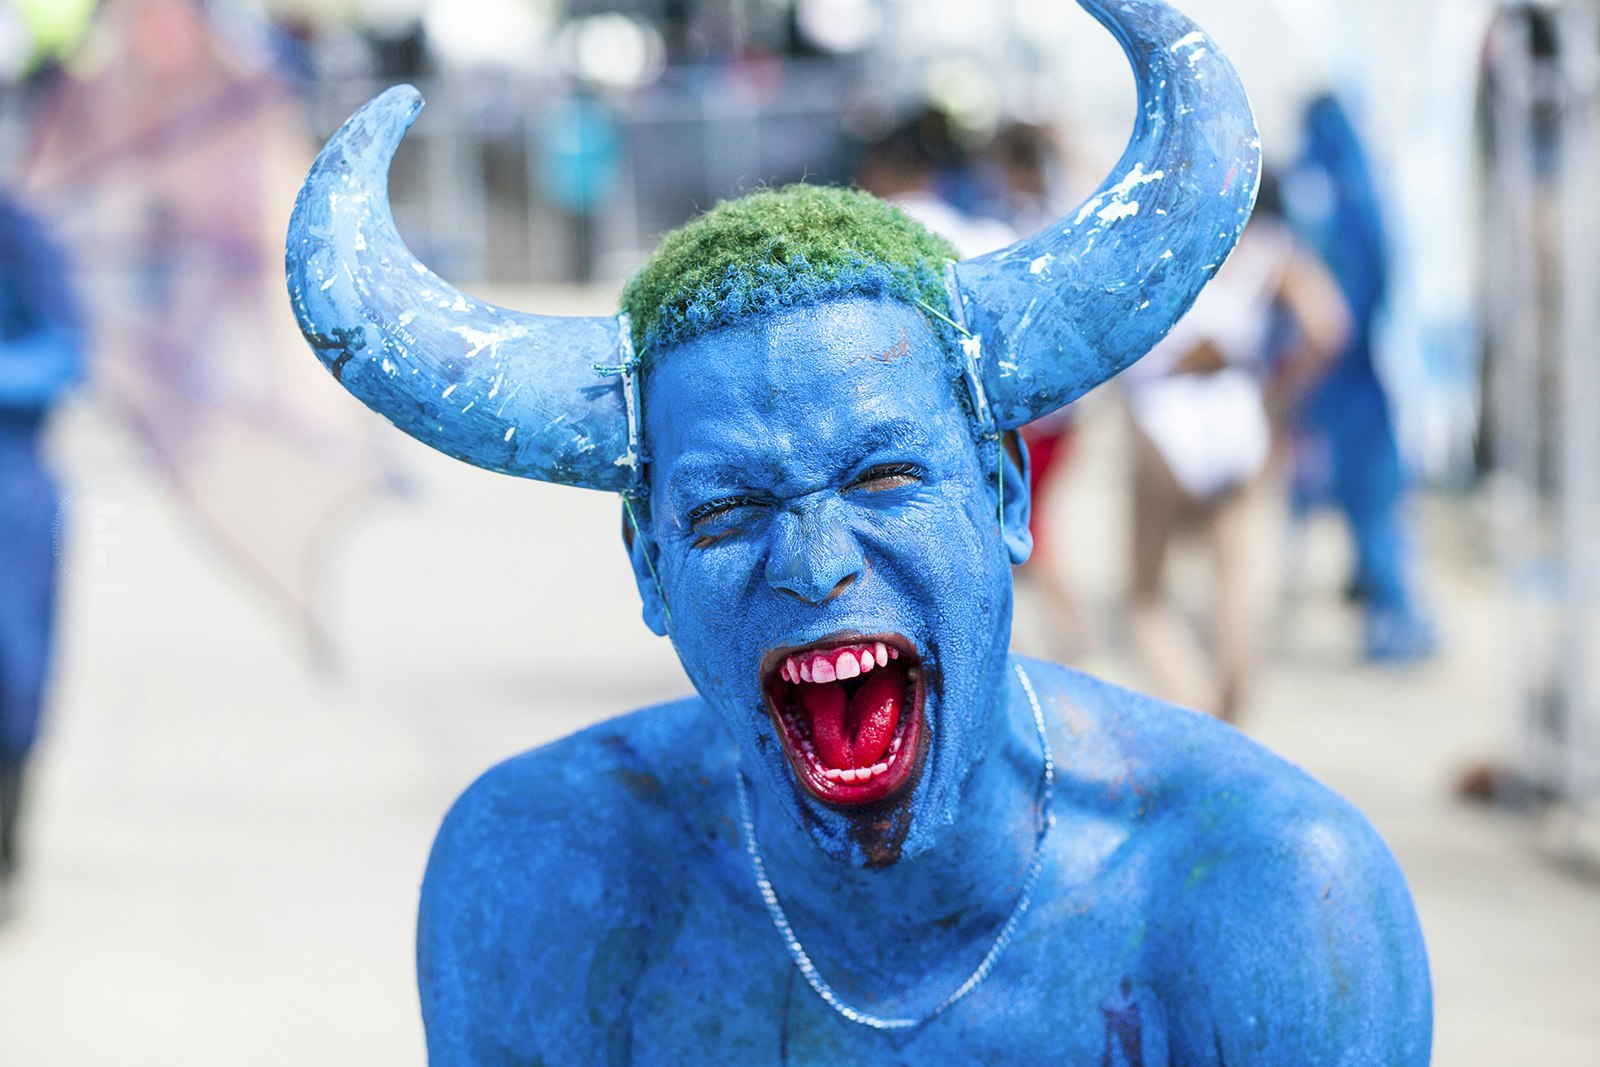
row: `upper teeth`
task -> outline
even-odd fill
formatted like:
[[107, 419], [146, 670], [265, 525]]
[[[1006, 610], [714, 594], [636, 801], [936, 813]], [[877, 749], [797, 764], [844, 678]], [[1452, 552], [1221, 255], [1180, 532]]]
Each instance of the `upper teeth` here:
[[899, 650], [880, 642], [869, 645], [860, 645], [801, 653], [788, 656], [780, 670], [781, 677], [792, 683], [826, 683], [853, 678], [879, 667], [887, 665], [890, 660], [899, 658]]

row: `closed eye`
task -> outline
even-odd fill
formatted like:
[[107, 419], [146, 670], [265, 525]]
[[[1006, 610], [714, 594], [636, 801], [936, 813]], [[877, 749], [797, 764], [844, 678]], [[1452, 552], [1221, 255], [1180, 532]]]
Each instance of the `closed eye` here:
[[697, 506], [690, 511], [687, 517], [691, 527], [741, 507], [754, 505], [760, 502], [748, 496], [731, 496], [713, 500]]
[[921, 483], [924, 473], [920, 467], [910, 463], [893, 463], [873, 466], [845, 486], [845, 490], [861, 490], [869, 492], [879, 492]]
[[687, 517], [691, 530], [699, 535], [693, 543], [696, 548], [706, 547], [736, 532], [737, 526], [715, 529], [720, 520], [732, 519], [740, 509], [760, 506], [763, 502], [749, 496], [738, 495], [715, 499], [697, 506], [688, 513]]

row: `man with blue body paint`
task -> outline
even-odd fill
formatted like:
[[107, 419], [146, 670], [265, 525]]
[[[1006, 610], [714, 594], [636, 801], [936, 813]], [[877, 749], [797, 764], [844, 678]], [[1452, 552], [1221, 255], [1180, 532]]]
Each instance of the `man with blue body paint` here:
[[1117, 170], [1079, 210], [1035, 238], [967, 263], [910, 220], [862, 194], [794, 187], [724, 205], [670, 237], [625, 293], [623, 317], [552, 320], [473, 302], [416, 262], [394, 233], [383, 184], [388, 160], [420, 103], [413, 89], [393, 89], [350, 120], [318, 159], [297, 204], [288, 261], [292, 303], [312, 348], [349, 390], [418, 439], [485, 468], [622, 493], [628, 546], [648, 625], [671, 638], [699, 695], [615, 720], [493, 768], [459, 800], [440, 831], [422, 890], [418, 972], [432, 1063], [818, 1063], [851, 1055], [890, 1063], [1425, 1064], [1432, 1017], [1424, 948], [1402, 875], [1370, 825], [1330, 792], [1220, 723], [1008, 651], [1012, 568], [1029, 554], [1025, 457], [1009, 431], [1068, 402], [1146, 352], [1185, 310], [1235, 242], [1253, 201], [1260, 153], [1235, 73], [1200, 30], [1157, 0], [1084, 1], [1125, 46], [1139, 79], [1141, 121]]

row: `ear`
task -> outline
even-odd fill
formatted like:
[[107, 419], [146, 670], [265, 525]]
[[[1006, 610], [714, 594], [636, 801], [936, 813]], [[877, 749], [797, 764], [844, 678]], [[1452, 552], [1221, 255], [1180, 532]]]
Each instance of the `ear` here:
[[623, 538], [642, 603], [642, 617], [646, 626], [658, 636], [667, 636], [669, 615], [663, 593], [657, 579], [658, 560], [654, 542], [646, 533], [635, 526], [634, 514], [625, 503], [622, 526]]
[[1001, 535], [1012, 564], [1020, 566], [1031, 556], [1033, 545], [1030, 523], [1031, 519], [1030, 462], [1026, 445], [1018, 431], [1008, 431], [1003, 435], [1000, 448], [1001, 464], [999, 483], [1002, 496], [1000, 503]]

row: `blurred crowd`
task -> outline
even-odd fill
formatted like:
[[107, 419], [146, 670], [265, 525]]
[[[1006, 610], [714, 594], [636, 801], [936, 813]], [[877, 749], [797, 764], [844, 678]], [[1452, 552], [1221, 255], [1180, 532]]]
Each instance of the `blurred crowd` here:
[[[1375, 178], [1349, 118], [1333, 96], [1320, 96], [1305, 107], [1303, 144], [1283, 175], [1266, 174], [1254, 218], [1232, 258], [1171, 336], [1118, 379], [1129, 423], [1131, 516], [1129, 632], [1155, 693], [1236, 722], [1248, 700], [1270, 593], [1261, 578], [1258, 511], [1274, 496], [1261, 490], [1274, 477], [1289, 479], [1297, 517], [1324, 505], [1337, 506], [1349, 529], [1352, 561], [1347, 596], [1362, 606], [1365, 656], [1375, 662], [1406, 663], [1430, 657], [1437, 641], [1417, 586], [1399, 445], [1372, 353], [1389, 264]], [[1064, 215], [1089, 192], [1059, 131], [1023, 122], [1007, 123], [976, 149], [962, 145], [945, 113], [924, 108], [862, 151], [854, 181], [949, 237], [966, 258], [994, 251]], [[1043, 591], [1064, 658], [1084, 655], [1085, 626], [1060, 558], [1072, 536], [1049, 525], [1049, 494], [1068, 473], [1080, 411], [1071, 409], [1027, 429], [1035, 503], [1035, 555], [1022, 575]], [[1166, 586], [1169, 556], [1191, 535], [1203, 543], [1211, 579], [1207, 625], [1198, 631], [1176, 608]], [[1308, 186], [1321, 198], [1308, 204]]]
[[[320, 620], [315, 564], [336, 515], [404, 480], [370, 438], [365, 414], [304, 383], [316, 370], [296, 338], [281, 293], [281, 235], [295, 189], [318, 139], [381, 85], [416, 80], [438, 104], [395, 169], [395, 207], [422, 257], [467, 283], [616, 282], [662, 232], [711, 200], [763, 182], [847, 181], [889, 200], [977, 257], [1066, 215], [1110, 167], [1088, 125], [1044, 106], [1046, 51], [1033, 46], [1027, 19], [1005, 25], [1014, 78], [984, 80], [971, 62], [912, 60], [907, 5], [859, 0], [737, 4], [663, 0], [622, 10], [504, 1], [327, 4], [130, 0], [12, 3], [0, 21], [0, 129], [12, 147], [0, 223], [0, 891], [15, 868], [22, 787], [45, 707], [59, 508], [41, 445], [46, 419], [80, 377], [227, 556], [284, 611], [319, 662], [336, 656]], [[1396, 282], [1401, 212], [1355, 94], [1333, 85], [1292, 101], [1293, 140], [1270, 146], [1259, 209], [1237, 252], [1182, 325], [1113, 387], [1028, 430], [1036, 554], [1019, 576], [1042, 596], [1058, 656], [1092, 660], [1096, 632], [1072, 581], [1073, 528], [1051, 501], [1073, 479], [1076, 442], [1090, 420], [1124, 420], [1130, 509], [1125, 628], [1153, 692], [1245, 725], [1274, 598], [1259, 565], [1265, 531], [1288, 539], [1318, 509], [1333, 508], [1349, 536], [1347, 595], [1365, 660], [1399, 666], [1428, 659], [1441, 641], [1423, 586], [1421, 549], [1409, 503], [1414, 470], [1395, 411], [1430, 380], [1386, 372], [1385, 328], [1407, 290]], [[1193, 541], [1209, 582], [1200, 619], [1176, 605], [1170, 560]], [[1497, 25], [1531, 26], [1517, 56], [1549, 54], [1554, 23], [1516, 5]], [[1494, 49], [1484, 49], [1479, 91], [1492, 97]], [[1551, 167], [1547, 145], [1528, 164], [1536, 179]], [[1507, 152], [1505, 105], [1501, 100], [1496, 161]], [[1465, 175], [1477, 165], [1469, 150], [1454, 162]]]

